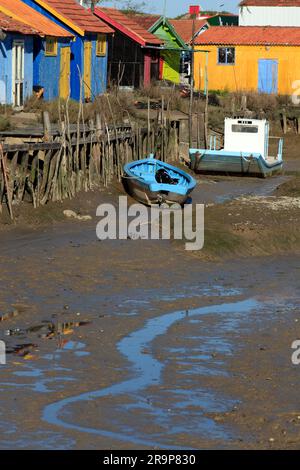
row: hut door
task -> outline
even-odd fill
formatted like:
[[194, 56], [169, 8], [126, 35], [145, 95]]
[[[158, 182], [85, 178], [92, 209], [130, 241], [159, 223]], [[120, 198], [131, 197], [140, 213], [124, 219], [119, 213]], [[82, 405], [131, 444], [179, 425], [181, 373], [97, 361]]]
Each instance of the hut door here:
[[269, 94], [273, 93], [277, 93], [278, 89], [278, 60], [268, 59], [259, 59], [258, 64], [258, 91], [262, 93], [267, 93]]
[[12, 98], [13, 106], [17, 108], [22, 108], [24, 101], [24, 41], [18, 40], [14, 41], [13, 40], [12, 59]]
[[60, 84], [59, 82], [60, 90], [60, 98], [65, 99], [67, 99], [69, 95], [70, 91], [70, 47], [62, 47], [60, 51]]
[[83, 76], [84, 82], [84, 96], [85, 100], [90, 100], [91, 98], [91, 66], [92, 46], [92, 42], [90, 41], [85, 41], [84, 44], [84, 72]]

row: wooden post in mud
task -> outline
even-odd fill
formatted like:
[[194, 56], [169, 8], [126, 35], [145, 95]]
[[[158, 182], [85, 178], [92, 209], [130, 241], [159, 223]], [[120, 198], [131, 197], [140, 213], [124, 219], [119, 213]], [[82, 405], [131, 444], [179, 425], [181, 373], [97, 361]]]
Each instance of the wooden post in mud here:
[[208, 54], [206, 51], [205, 75], [205, 99], [206, 97], [205, 103], [204, 122], [204, 127], [205, 143], [205, 147], [207, 150], [208, 146]]
[[97, 113], [96, 116], [96, 132], [97, 138], [100, 138], [102, 131], [102, 125], [101, 118], [99, 113]]
[[148, 104], [147, 121], [147, 153], [149, 156], [150, 150], [152, 154], [152, 151], [150, 147], [150, 99], [148, 96]]
[[197, 147], [199, 150], [200, 146], [200, 114], [201, 113], [197, 112]]
[[284, 111], [282, 114], [282, 121], [283, 133], [286, 134], [287, 132], [287, 119], [286, 114]]
[[51, 125], [49, 113], [48, 111], [43, 111], [42, 115], [43, 123], [44, 135], [44, 139], [45, 141], [49, 141], [51, 138]]
[[234, 117], [236, 113], [236, 98], [234, 94], [231, 99], [231, 116]]
[[160, 121], [161, 125], [163, 123], [164, 115], [164, 96], [162, 96], [161, 99], [161, 114]]
[[296, 131], [299, 135], [300, 133], [300, 117], [297, 117], [296, 120], [297, 121], [296, 124]]
[[164, 137], [165, 139], [164, 132], [164, 96], [162, 96], [161, 103], [161, 127], [160, 131], [161, 135], [161, 155], [160, 157], [163, 162], [165, 157], [164, 153], [165, 147]]
[[[1, 143], [0, 145], [0, 152], [1, 166], [3, 177], [4, 186], [6, 193], [7, 202], [10, 216], [12, 221], [14, 219], [12, 207], [12, 195], [10, 189], [9, 183], [8, 182], [6, 165], [5, 158], [3, 152], [3, 148]], [[2, 207], [2, 197], [0, 203]]]
[[244, 111], [247, 109], [247, 95], [242, 95], [241, 100], [241, 110]]
[[194, 58], [195, 50], [195, 43], [196, 15], [194, 12], [192, 15], [192, 30], [191, 53], [191, 65], [190, 74], [191, 72], [190, 81], [190, 90], [189, 113], [189, 148], [193, 147], [193, 113], [194, 91], [194, 72], [195, 56]]

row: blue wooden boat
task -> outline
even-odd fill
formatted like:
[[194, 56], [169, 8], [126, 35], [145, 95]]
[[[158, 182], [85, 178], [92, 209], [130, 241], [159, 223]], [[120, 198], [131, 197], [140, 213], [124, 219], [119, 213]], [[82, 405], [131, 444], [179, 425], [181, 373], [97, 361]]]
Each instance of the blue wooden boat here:
[[166, 203], [173, 203], [184, 204], [192, 191], [196, 185], [196, 182], [192, 176], [178, 168], [156, 159], [151, 154], [150, 157], [129, 163], [124, 166], [123, 184], [127, 192], [138, 201], [147, 205]]
[[240, 174], [264, 177], [270, 176], [281, 171], [283, 166], [282, 150], [283, 152], [283, 139], [275, 137], [272, 139], [278, 139], [277, 153], [273, 156], [269, 156], [269, 125], [266, 120], [250, 119], [226, 118], [224, 129], [224, 149], [216, 150], [216, 139], [211, 137], [209, 149], [189, 149], [190, 161], [190, 166], [196, 173], [213, 173]]

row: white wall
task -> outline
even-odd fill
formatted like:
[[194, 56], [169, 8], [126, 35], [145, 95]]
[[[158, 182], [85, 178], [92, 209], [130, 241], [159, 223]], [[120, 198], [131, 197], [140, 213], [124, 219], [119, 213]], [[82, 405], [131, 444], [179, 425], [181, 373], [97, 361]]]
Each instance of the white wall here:
[[261, 7], [253, 6], [245, 6], [239, 9], [239, 26], [264, 26], [268, 25], [277, 26], [296, 26], [300, 27], [300, 7], [277, 7], [259, 6]]

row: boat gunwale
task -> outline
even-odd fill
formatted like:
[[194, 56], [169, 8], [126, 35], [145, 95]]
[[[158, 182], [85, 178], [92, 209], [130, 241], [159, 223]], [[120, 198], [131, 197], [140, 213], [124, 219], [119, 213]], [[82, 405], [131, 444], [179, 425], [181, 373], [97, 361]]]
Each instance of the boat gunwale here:
[[[191, 192], [195, 187], [197, 183], [193, 176], [181, 169], [160, 160], [153, 158], [144, 158], [146, 159], [137, 160], [129, 162], [124, 165], [124, 171], [130, 178], [138, 180], [146, 186], [150, 188], [152, 182], [147, 182], [142, 176], [136, 175], [132, 172], [131, 167], [141, 165], [145, 163], [154, 165], [157, 162], [167, 169], [169, 169], [182, 176], [187, 180], [186, 192]], [[177, 186], [184, 186], [181, 184], [171, 185], [169, 184], [156, 182], [157, 185], [161, 185], [161, 187], [168, 187], [165, 189], [161, 189], [169, 191], [169, 187], [174, 189]]]

